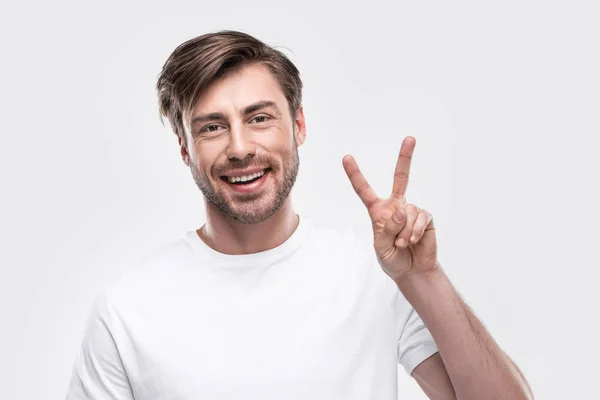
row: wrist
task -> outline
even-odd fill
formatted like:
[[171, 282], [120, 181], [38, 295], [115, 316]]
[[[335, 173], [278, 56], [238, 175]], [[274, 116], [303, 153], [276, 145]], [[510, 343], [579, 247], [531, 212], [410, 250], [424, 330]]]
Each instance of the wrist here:
[[394, 280], [402, 293], [405, 294], [416, 291], [428, 291], [438, 286], [447, 278], [440, 264], [436, 262], [431, 267], [425, 268], [420, 272], [410, 274], [406, 274], [401, 277]]

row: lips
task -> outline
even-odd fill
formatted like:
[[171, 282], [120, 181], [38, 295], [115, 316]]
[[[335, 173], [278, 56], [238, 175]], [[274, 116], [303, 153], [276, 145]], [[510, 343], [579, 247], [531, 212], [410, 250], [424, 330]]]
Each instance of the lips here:
[[[260, 188], [264, 185], [270, 174], [271, 169], [267, 168], [264, 174], [257, 179], [251, 180], [246, 183], [242, 182], [233, 183], [229, 181], [229, 176], [222, 176], [221, 178], [226, 184], [229, 188], [235, 192], [242, 193], [251, 193], [258, 192]], [[259, 169], [258, 172], [263, 171]]]
[[270, 168], [266, 167], [253, 167], [255, 168], [241, 169], [233, 170], [229, 171], [221, 176], [223, 178], [234, 177], [238, 177], [252, 175], [252, 174], [266, 170], [270, 170]]
[[251, 173], [245, 172], [243, 175], [225, 176], [220, 177], [230, 183], [240, 183], [238, 184], [248, 183], [261, 177], [266, 173], [267, 169], [263, 169], [256, 172]]

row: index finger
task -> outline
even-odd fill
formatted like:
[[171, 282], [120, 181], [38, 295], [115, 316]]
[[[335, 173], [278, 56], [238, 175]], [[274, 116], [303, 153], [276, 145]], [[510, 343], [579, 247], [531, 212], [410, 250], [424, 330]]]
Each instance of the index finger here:
[[377, 202], [378, 197], [360, 170], [354, 158], [350, 155], [345, 155], [342, 161], [345, 171], [350, 180], [352, 186], [364, 205], [369, 209], [373, 204]]
[[409, 180], [410, 167], [413, 153], [416, 143], [416, 139], [411, 136], [407, 136], [403, 141], [395, 169], [392, 195], [399, 198], [404, 198]]

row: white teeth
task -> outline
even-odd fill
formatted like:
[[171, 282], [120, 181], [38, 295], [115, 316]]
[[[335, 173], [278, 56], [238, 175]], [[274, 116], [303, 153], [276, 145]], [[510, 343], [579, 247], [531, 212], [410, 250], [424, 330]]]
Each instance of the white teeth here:
[[235, 177], [228, 177], [228, 181], [231, 183], [248, 181], [259, 177], [265, 174], [265, 170], [248, 175]]

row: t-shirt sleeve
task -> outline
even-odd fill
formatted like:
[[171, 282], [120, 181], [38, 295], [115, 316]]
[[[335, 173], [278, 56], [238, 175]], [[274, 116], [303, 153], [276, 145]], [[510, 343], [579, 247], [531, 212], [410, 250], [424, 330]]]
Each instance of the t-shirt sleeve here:
[[404, 315], [408, 314], [398, 341], [398, 355], [399, 363], [401, 363], [409, 376], [415, 367], [434, 354], [438, 352], [437, 346], [431, 334], [418, 314], [400, 292], [399, 297], [400, 307], [405, 310]]
[[66, 400], [92, 400], [99, 399], [134, 400], [132, 390], [117, 347], [112, 336], [111, 329], [110, 313], [105, 295], [97, 298], [90, 314], [78, 356], [72, 371], [72, 375], [69, 385]]

